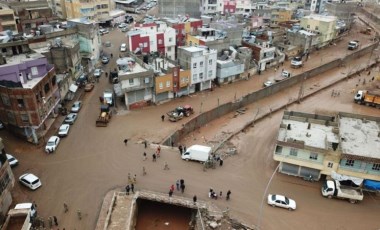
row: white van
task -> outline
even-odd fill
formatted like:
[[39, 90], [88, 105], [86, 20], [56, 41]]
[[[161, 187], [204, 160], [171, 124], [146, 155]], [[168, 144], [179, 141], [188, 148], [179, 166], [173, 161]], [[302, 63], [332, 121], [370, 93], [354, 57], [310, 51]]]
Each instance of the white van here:
[[191, 160], [203, 162], [207, 161], [209, 159], [212, 149], [211, 147], [199, 145], [192, 145], [194, 146], [190, 146], [181, 156], [183, 160]]
[[120, 47], [120, 51], [123, 52], [125, 52], [127, 50], [127, 46], [126, 43], [122, 43]]

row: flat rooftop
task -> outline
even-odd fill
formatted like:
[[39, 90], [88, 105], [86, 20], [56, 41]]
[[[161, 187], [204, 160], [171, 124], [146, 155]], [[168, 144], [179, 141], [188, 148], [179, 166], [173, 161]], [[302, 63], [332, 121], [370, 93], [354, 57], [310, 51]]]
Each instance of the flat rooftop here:
[[[284, 128], [280, 128], [278, 139], [280, 141], [286, 142], [291, 139], [304, 142], [306, 146], [308, 146], [323, 149], [327, 149], [327, 142], [333, 142], [338, 143], [339, 139], [337, 135], [333, 133], [333, 126], [328, 126], [312, 123], [310, 129], [308, 129], [308, 122], [302, 122], [293, 120], [283, 119], [281, 122], [287, 126]], [[288, 124], [290, 124], [290, 130], [287, 129]]]
[[341, 117], [339, 121], [340, 127], [341, 146], [343, 154], [348, 154], [353, 155], [380, 159], [380, 139], [379, 135], [380, 131], [380, 126], [376, 121], [366, 120], [355, 118]]
[[7, 56], [6, 58], [7, 64], [1, 66], [11, 65], [14, 65], [19, 64], [23, 62], [32, 60], [41, 58], [45, 58], [44, 57], [42, 54], [38, 53], [31, 53], [29, 54], [22, 54], [14, 55], [10, 57]]
[[133, 58], [128, 57], [125, 57], [117, 59], [116, 64], [120, 67], [118, 72], [119, 76], [125, 75], [129, 75], [143, 72], [148, 71], [148, 70], [133, 60]]

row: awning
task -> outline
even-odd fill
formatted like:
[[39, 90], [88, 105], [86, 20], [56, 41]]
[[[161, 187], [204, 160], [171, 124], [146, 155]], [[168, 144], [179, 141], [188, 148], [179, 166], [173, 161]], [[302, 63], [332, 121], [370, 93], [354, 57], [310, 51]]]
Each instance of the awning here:
[[71, 84], [69, 88], [69, 92], [70, 91], [74, 93], [77, 91], [78, 87], [77, 85], [73, 84]]

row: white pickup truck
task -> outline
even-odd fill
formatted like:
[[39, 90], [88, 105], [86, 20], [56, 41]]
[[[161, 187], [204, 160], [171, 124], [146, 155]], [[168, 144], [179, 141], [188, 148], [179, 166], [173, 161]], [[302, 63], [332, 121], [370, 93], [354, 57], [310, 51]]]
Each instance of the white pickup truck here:
[[291, 61], [291, 67], [294, 68], [301, 68], [303, 65], [302, 57], [298, 56], [296, 57], [294, 57]]
[[321, 190], [323, 196], [332, 199], [330, 198], [334, 197], [342, 199], [347, 199], [351, 203], [356, 203], [359, 201], [363, 200], [363, 193], [361, 189], [359, 188], [355, 188], [342, 185], [341, 185], [339, 181], [335, 180], [328, 180], [324, 182], [324, 183]]
[[354, 50], [358, 48], [359, 46], [359, 41], [355, 40], [351, 40], [348, 44], [348, 50]]

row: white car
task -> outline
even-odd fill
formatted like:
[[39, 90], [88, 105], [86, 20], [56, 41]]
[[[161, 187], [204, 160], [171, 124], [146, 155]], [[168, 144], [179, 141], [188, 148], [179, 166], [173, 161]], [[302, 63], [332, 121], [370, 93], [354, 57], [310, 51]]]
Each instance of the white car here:
[[285, 208], [289, 210], [295, 210], [296, 208], [296, 202], [293, 200], [286, 197], [282, 195], [269, 194], [268, 197], [267, 201], [268, 205], [270, 205], [274, 207], [278, 207]]
[[79, 112], [80, 108], [81, 109], [82, 102], [81, 101], [77, 101], [75, 102], [74, 102], [72, 106], [71, 111], [72, 112], [76, 113]]
[[59, 142], [60, 142], [60, 138], [57, 136], [54, 136], [50, 137], [46, 145], [45, 150], [47, 153], [51, 153], [55, 151], [58, 146]]
[[6, 156], [9, 163], [10, 167], [14, 167], [18, 165], [18, 161], [15, 157], [10, 154], [7, 153]]
[[64, 121], [66, 124], [70, 124], [70, 125], [74, 124], [75, 120], [76, 120], [78, 115], [76, 114], [78, 113], [69, 113], [71, 114], [67, 115]]
[[102, 28], [100, 29], [99, 30], [100, 35], [108, 34], [109, 32], [109, 30], [107, 29]]
[[70, 125], [68, 124], [62, 124], [59, 129], [58, 134], [58, 136], [63, 137], [67, 136], [70, 128]]
[[264, 87], [268, 87], [274, 84], [270, 81], [266, 81], [264, 84]]
[[35, 175], [30, 173], [28, 173], [21, 175], [19, 178], [19, 182], [32, 190], [36, 190], [38, 188], [42, 185], [40, 179], [36, 176]]
[[122, 23], [118, 25], [119, 28], [123, 28], [128, 26], [128, 24], [124, 23]]
[[283, 71], [282, 71], [281, 75], [283, 76], [281, 77], [288, 78], [291, 76], [290, 72], [289, 72], [285, 70]]
[[125, 52], [127, 50], [127, 46], [126, 43], [122, 43], [120, 47], [120, 51], [123, 52]]
[[102, 70], [100, 69], [95, 69], [94, 71], [94, 75], [93, 73], [94, 77], [98, 78], [101, 77], [102, 73]]

